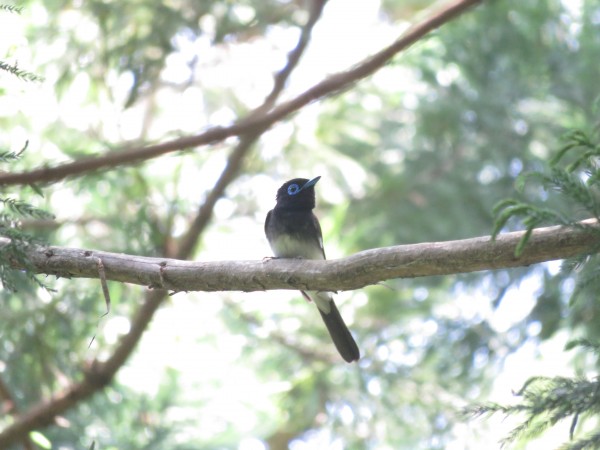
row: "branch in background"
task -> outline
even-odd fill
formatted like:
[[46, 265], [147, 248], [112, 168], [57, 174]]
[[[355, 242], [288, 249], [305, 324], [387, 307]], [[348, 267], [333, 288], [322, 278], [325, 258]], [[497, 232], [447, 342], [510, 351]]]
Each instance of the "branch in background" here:
[[311, 6], [309, 18], [304, 28], [296, 47], [288, 54], [287, 64], [280, 72], [275, 75], [273, 88], [264, 101], [262, 106], [257, 109], [265, 111], [269, 109], [274, 105], [284, 88], [291, 74], [297, 65], [309, 42], [311, 37], [313, 28], [321, 16], [327, 0], [313, 0]]
[[107, 279], [174, 291], [256, 291], [288, 289], [336, 291], [357, 289], [389, 279], [442, 275], [524, 266], [547, 261], [569, 258], [590, 251], [599, 240], [600, 227], [595, 219], [579, 222], [579, 227], [549, 227], [534, 229], [520, 258], [514, 256], [515, 249], [526, 232], [513, 232], [500, 235], [494, 240], [488, 236], [444, 242], [404, 245], [366, 250], [345, 258], [322, 261], [314, 260], [272, 259], [264, 261], [232, 261], [198, 262], [146, 257], [61, 247], [36, 248], [27, 253], [36, 272], [66, 277], [98, 278], [97, 257], [103, 261]]
[[[19, 415], [19, 411], [17, 407], [16, 402], [9, 388], [2, 378], [0, 378], [0, 399], [2, 402], [0, 405], [0, 411], [3, 415], [6, 414], [10, 414], [16, 417]], [[24, 450], [34, 450], [34, 445], [29, 436], [24, 435], [21, 442]]]
[[[56, 182], [68, 176], [82, 175], [87, 172], [127, 164], [138, 163], [168, 153], [219, 142], [229, 137], [250, 134], [259, 134], [278, 121], [297, 111], [308, 104], [351, 87], [355, 82], [372, 74], [389, 62], [396, 54], [410, 46], [432, 31], [464, 12], [472, 6], [482, 2], [482, 0], [459, 0], [445, 6], [422, 22], [410, 28], [395, 42], [351, 68], [328, 77], [288, 102], [283, 103], [267, 112], [262, 113], [262, 106], [251, 112], [246, 117], [227, 127], [214, 127], [198, 135], [178, 139], [160, 144], [137, 148], [128, 148], [109, 152], [101, 156], [84, 158], [52, 168], [41, 168], [29, 172], [0, 174], [0, 186], [22, 184]], [[282, 82], [275, 82], [274, 92]], [[267, 96], [268, 103], [273, 101]]]

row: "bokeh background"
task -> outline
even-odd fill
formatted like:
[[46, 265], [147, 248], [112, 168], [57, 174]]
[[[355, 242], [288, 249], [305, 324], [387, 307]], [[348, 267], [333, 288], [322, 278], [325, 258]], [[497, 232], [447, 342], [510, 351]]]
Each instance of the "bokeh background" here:
[[[61, 415], [56, 423], [33, 434], [36, 448], [95, 449], [495, 449], [514, 421], [464, 417], [462, 408], [478, 401], [510, 402], [527, 377], [584, 374], [594, 367], [590, 359], [562, 349], [573, 336], [597, 337], [596, 300], [584, 298], [567, 307], [575, 281], [555, 262], [528, 267], [451, 276], [396, 280], [335, 297], [364, 354], [359, 364], [348, 365], [338, 358], [316, 310], [293, 291], [262, 292], [176, 293], [163, 303], [130, 358], [110, 386]], [[514, 178], [525, 171], [540, 170], [558, 147], [565, 130], [589, 127], [597, 117], [600, 8], [594, 0], [488, 1], [431, 33], [374, 74], [344, 91], [308, 106], [263, 132], [244, 155], [189, 256], [196, 261], [259, 259], [271, 254], [261, 227], [279, 186], [289, 178], [323, 176], [317, 187], [317, 207], [329, 259], [380, 246], [459, 239], [491, 234], [493, 204], [512, 195], [557, 206], [561, 200], [534, 186], [517, 195]], [[233, 122], [261, 104], [310, 16], [311, 2], [290, 0], [52, 1], [24, 1], [21, 15], [0, 11], [0, 56], [45, 78], [35, 83], [0, 73], [0, 147], [15, 150], [30, 142], [22, 159], [2, 170], [23, 171], [129, 146], [162, 142]], [[176, 152], [132, 166], [118, 166], [42, 186], [44, 198], [26, 185], [5, 190], [55, 214], [56, 221], [25, 221], [24, 229], [51, 244], [149, 256], [162, 256], [181, 242], [240, 143], [232, 137], [215, 145]], [[84, 361], [109, 356], [146, 296], [146, 288], [109, 282], [113, 304], [107, 317], [99, 280], [57, 279], [44, 279], [56, 292], [48, 292], [30, 284], [1, 293], [0, 378], [22, 412], [79, 379]], [[309, 44], [278, 100], [290, 99], [331, 74], [347, 68], [393, 41], [410, 25], [430, 15], [433, 2], [396, 0], [352, 2], [329, 0], [314, 28]], [[516, 442], [517, 448], [539, 449], [568, 439], [568, 423], [531, 442]], [[0, 425], [9, 425], [14, 417], [4, 413]]]

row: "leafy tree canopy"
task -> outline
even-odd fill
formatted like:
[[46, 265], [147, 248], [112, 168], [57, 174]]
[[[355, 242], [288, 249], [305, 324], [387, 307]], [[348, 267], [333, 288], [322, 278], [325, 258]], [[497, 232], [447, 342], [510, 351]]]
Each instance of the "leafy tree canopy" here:
[[[6, 430], [42, 401], [95, 374], [89, 360], [110, 361], [148, 315], [139, 344], [109, 385], [65, 411], [13, 446], [51, 443], [53, 448], [291, 448], [304, 442], [314, 448], [452, 449], [502, 440], [480, 420], [465, 426], [464, 407], [518, 390], [522, 376], [566, 376], [595, 369], [596, 359], [587, 354], [569, 362], [571, 374], [536, 374], [535, 351], [561, 352], [565, 336], [598, 340], [594, 289], [583, 291], [574, 306], [569, 306], [575, 275], [552, 263], [462, 275], [399, 280], [336, 296], [365, 356], [352, 367], [338, 361], [315, 309], [294, 292], [178, 293], [164, 300], [159, 292], [109, 281], [111, 307], [108, 315], [99, 280], [43, 279], [53, 293], [20, 277], [0, 293], [0, 399], [10, 413], [0, 418], [0, 428]], [[560, 136], [573, 129], [592, 137], [598, 120], [597, 57], [600, 52], [597, 1], [528, 0], [520, 2], [485, 2], [431, 32], [372, 75], [303, 108], [270, 127], [203, 147], [186, 148], [141, 162], [81, 173], [52, 184], [2, 187], [5, 206], [23, 214], [20, 204], [51, 211], [56, 220], [35, 213], [13, 220], [20, 231], [52, 245], [95, 249], [129, 254], [203, 260], [261, 258], [270, 254], [261, 226], [279, 185], [292, 177], [320, 175], [317, 214], [321, 220], [328, 257], [333, 258], [374, 247], [490, 235], [494, 227], [494, 205], [510, 197], [518, 205], [539, 205], [571, 221], [596, 216], [568, 196], [555, 195], [546, 183], [520, 182], [523, 173], [544, 173], [549, 160], [565, 145]], [[0, 80], [0, 149], [6, 157], [29, 143], [21, 158], [2, 161], [4, 171], [20, 172], [164, 142], [257, 115], [265, 97], [278, 105], [386, 46], [406, 28], [431, 14], [431, 2], [390, 0], [349, 9], [345, 2], [310, 2], [250, 0], [246, 1], [28, 2], [19, 15], [0, 10], [0, 28], [12, 31], [0, 43], [3, 65], [28, 68], [44, 81], [29, 83], [4, 71]], [[493, 381], [510, 367], [510, 357], [530, 351], [532, 364], [502, 387]], [[504, 231], [523, 229], [528, 223], [513, 215], [501, 224]], [[556, 224], [553, 216], [544, 216], [536, 225]]]

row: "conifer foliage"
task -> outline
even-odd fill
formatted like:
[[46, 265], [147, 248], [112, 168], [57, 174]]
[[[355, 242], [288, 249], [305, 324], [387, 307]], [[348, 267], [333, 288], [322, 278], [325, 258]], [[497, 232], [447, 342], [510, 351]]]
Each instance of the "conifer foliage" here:
[[[600, 220], [600, 137], [597, 130], [591, 134], [579, 129], [567, 133], [564, 138], [564, 144], [550, 162], [547, 172], [533, 172], [522, 175], [517, 181], [517, 187], [521, 194], [531, 180], [540, 183], [549, 196], [555, 195], [564, 196], [573, 207], [568, 211], [555, 209], [540, 203], [525, 202], [514, 198], [501, 201], [495, 207], [496, 218], [494, 226], [494, 235], [498, 234], [509, 220], [519, 218], [528, 231], [544, 223], [556, 223], [573, 227], [586, 227], [597, 232], [596, 228], [581, 224], [578, 220], [582, 215]], [[600, 377], [550, 377], [538, 376], [530, 378], [515, 395], [521, 400], [515, 405], [503, 405], [490, 403], [477, 406], [469, 410], [476, 415], [489, 415], [497, 413], [524, 416], [524, 420], [505, 437], [504, 444], [530, 440], [561, 421], [571, 420], [569, 441], [558, 448], [562, 450], [580, 450], [600, 447], [600, 427], [577, 434], [578, 424], [584, 419], [597, 419], [600, 415]], [[570, 300], [570, 306], [575, 307], [579, 297], [595, 297], [600, 287], [600, 266], [596, 247], [590, 246], [589, 252], [564, 262], [562, 270], [577, 273], [577, 283]], [[600, 344], [587, 339], [578, 339], [570, 342], [564, 350], [579, 349], [587, 353], [600, 354]], [[527, 245], [528, 233], [521, 241], [515, 253], [519, 255]]]

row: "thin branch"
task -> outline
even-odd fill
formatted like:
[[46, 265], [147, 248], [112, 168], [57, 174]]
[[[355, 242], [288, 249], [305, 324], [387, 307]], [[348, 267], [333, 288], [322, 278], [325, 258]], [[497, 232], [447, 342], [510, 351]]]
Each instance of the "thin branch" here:
[[283, 103], [267, 112], [260, 112], [261, 107], [249, 113], [247, 117], [227, 127], [213, 127], [196, 136], [186, 137], [151, 146], [135, 148], [126, 148], [109, 152], [101, 156], [81, 158], [75, 161], [51, 168], [43, 168], [21, 173], [8, 173], [0, 174], [0, 186], [20, 184], [55, 182], [69, 176], [76, 176], [90, 171], [128, 164], [138, 163], [168, 153], [216, 143], [230, 137], [256, 133], [269, 127], [308, 104], [351, 87], [355, 82], [372, 74], [389, 62], [396, 54], [410, 46], [426, 35], [483, 0], [459, 0], [445, 6], [427, 19], [409, 29], [395, 42], [351, 68], [328, 77], [288, 102]]
[[513, 232], [500, 235], [495, 241], [489, 236], [461, 240], [393, 246], [362, 251], [346, 258], [323, 261], [309, 260], [277, 259], [262, 261], [232, 261], [198, 262], [146, 257], [61, 247], [37, 248], [28, 251], [28, 256], [36, 272], [64, 277], [98, 278], [96, 258], [102, 258], [107, 279], [157, 288], [168, 288], [175, 291], [259, 291], [279, 289], [322, 290], [330, 291], [353, 290], [394, 278], [408, 278], [461, 273], [524, 266], [547, 261], [569, 258], [589, 251], [599, 241], [597, 220], [591, 219], [580, 223], [581, 227], [566, 227], [558, 226], [534, 229], [521, 258], [514, 257], [514, 250], [525, 232]]
[[291, 74], [299, 62], [301, 57], [309, 43], [313, 28], [321, 16], [327, 0], [313, 0], [311, 6], [309, 18], [303, 29], [299, 40], [296, 46], [288, 55], [288, 61], [285, 67], [278, 73], [274, 76], [274, 84], [272, 90], [263, 103], [259, 110], [267, 110], [272, 107], [283, 90]]
[[111, 304], [110, 293], [107, 282], [104, 267], [102, 260], [99, 257], [97, 260], [97, 266], [99, 278], [101, 285], [103, 296], [105, 301], [106, 309], [104, 316], [110, 314], [110, 308]]

